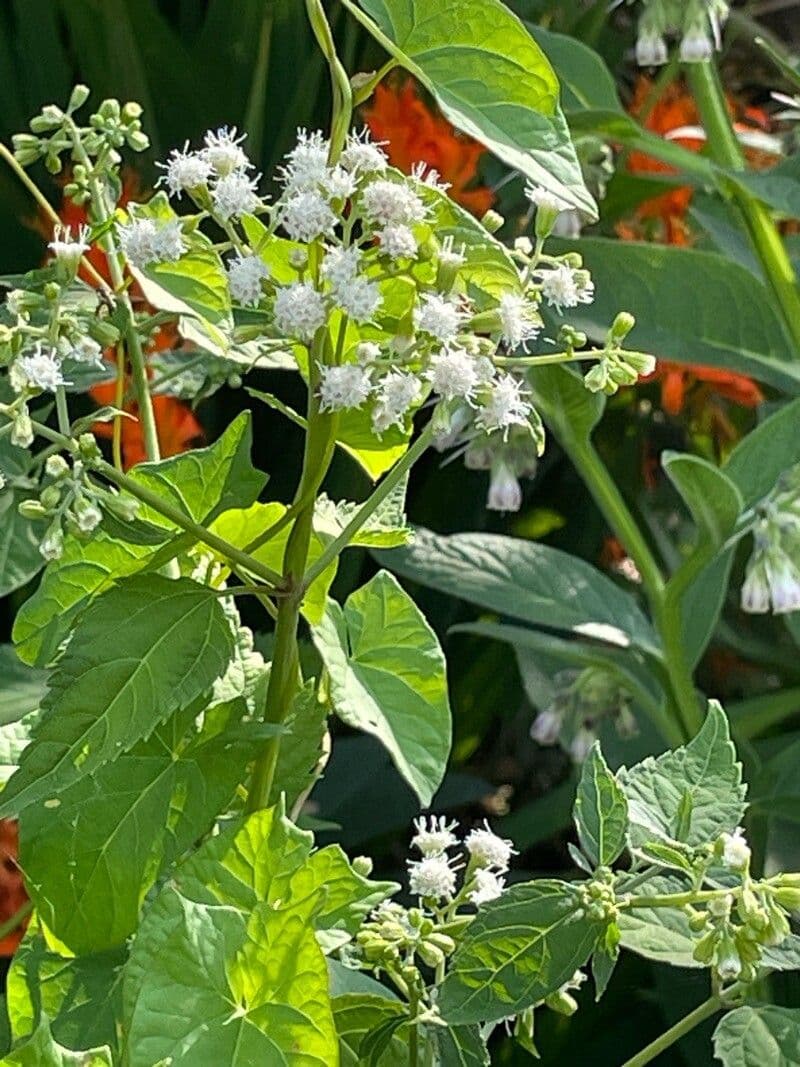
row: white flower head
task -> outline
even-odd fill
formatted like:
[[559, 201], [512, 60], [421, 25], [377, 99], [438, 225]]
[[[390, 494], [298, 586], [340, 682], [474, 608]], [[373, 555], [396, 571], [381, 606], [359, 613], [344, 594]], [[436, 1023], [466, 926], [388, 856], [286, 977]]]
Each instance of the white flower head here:
[[185, 244], [179, 220], [174, 219], [158, 224], [155, 219], [141, 218], [133, 218], [128, 222], [118, 226], [120, 244], [125, 257], [134, 268], [143, 269], [154, 263], [175, 262], [182, 256], [185, 250]]
[[531, 203], [539, 209], [555, 214], [565, 210], [569, 208], [569, 204], [552, 192], [531, 182], [527, 182], [525, 189], [525, 196]]
[[338, 165], [327, 172], [321, 183], [326, 194], [331, 200], [342, 201], [350, 199], [357, 192], [358, 184], [356, 177], [342, 166]]
[[355, 246], [346, 247], [335, 246], [327, 250], [321, 266], [321, 273], [324, 279], [329, 282], [334, 293], [337, 294], [353, 282], [357, 276], [362, 252]]
[[475, 887], [469, 894], [469, 899], [474, 905], [478, 906], [499, 898], [502, 894], [506, 886], [506, 880], [488, 868], [478, 868], [475, 872]]
[[95, 530], [102, 520], [102, 513], [96, 504], [82, 497], [75, 505], [73, 511], [73, 516], [76, 524], [79, 530], [84, 533], [90, 533]]
[[368, 221], [377, 226], [402, 225], [408, 226], [424, 221], [427, 211], [423, 202], [416, 192], [407, 184], [379, 178], [367, 185], [362, 192], [363, 209]]
[[183, 150], [173, 149], [166, 162], [155, 164], [166, 172], [158, 180], [157, 184], [165, 183], [170, 195], [181, 198], [182, 194], [202, 187], [207, 184], [212, 172], [212, 163], [206, 152], [189, 152], [189, 141], [186, 141]]
[[466, 261], [466, 247], [463, 242], [458, 249], [455, 247], [453, 235], [449, 235], [445, 237], [440, 249], [438, 258], [440, 263], [443, 267], [455, 270], [463, 266]]
[[467, 314], [458, 303], [437, 293], [427, 293], [422, 295], [420, 303], [414, 312], [415, 323], [418, 330], [429, 335], [445, 345], [449, 345], [455, 342], [459, 331], [467, 319]]
[[202, 156], [216, 175], [220, 178], [224, 178], [238, 171], [245, 171], [253, 166], [241, 146], [247, 135], [243, 134], [238, 137], [236, 128], [222, 127], [215, 131], [209, 130], [205, 135]]
[[101, 346], [92, 338], [87, 336], [82, 336], [70, 347], [67, 353], [68, 357], [78, 363], [103, 369], [104, 365]]
[[418, 161], [411, 167], [411, 177], [423, 185], [436, 190], [442, 193], [446, 193], [451, 187], [451, 183], [446, 182], [441, 180], [441, 176], [438, 170], [429, 166], [425, 161]]
[[731, 982], [736, 980], [741, 973], [742, 967], [740, 958], [733, 944], [724, 952], [718, 955], [716, 962], [716, 970], [720, 978], [726, 982]]
[[226, 270], [230, 291], [233, 299], [243, 306], [256, 306], [263, 297], [261, 282], [269, 276], [269, 269], [260, 257], [256, 255], [244, 255], [240, 253], [226, 263]]
[[776, 615], [800, 610], [800, 569], [782, 547], [779, 540], [775, 539], [770, 527], [765, 521], [755, 531], [755, 548], [747, 564], [745, 580], [741, 592], [741, 605], [743, 610], [750, 613], [765, 613], [771, 608]]
[[522, 348], [527, 350], [527, 344], [536, 338], [541, 326], [541, 320], [535, 305], [523, 296], [512, 292], [507, 292], [502, 295], [499, 304], [499, 313], [502, 325], [502, 338], [510, 349]]
[[387, 169], [388, 159], [382, 146], [388, 142], [373, 142], [369, 129], [365, 128], [358, 132], [349, 134], [346, 145], [341, 156], [341, 163], [347, 170], [357, 174], [366, 174], [383, 173]]
[[491, 472], [490, 485], [486, 508], [504, 513], [511, 512], [518, 512], [522, 503], [522, 492], [519, 480], [513, 467], [505, 461], [500, 453], [493, 463]]
[[406, 258], [413, 259], [417, 257], [418, 251], [418, 245], [415, 237], [410, 227], [402, 224], [386, 225], [377, 235], [381, 252], [393, 260]]
[[336, 300], [339, 307], [348, 314], [353, 321], [363, 324], [373, 320], [382, 303], [382, 296], [378, 283], [370, 281], [365, 277], [360, 276], [336, 290]]
[[485, 827], [472, 829], [466, 839], [465, 844], [474, 864], [479, 867], [491, 868], [501, 873], [508, 869], [512, 855], [517, 854], [511, 841], [500, 837], [492, 832], [487, 822], [483, 822]]
[[329, 143], [320, 131], [308, 132], [302, 127], [298, 132], [297, 145], [286, 155], [286, 165], [280, 169], [280, 177], [287, 190], [297, 191], [314, 189], [324, 181], [328, 174], [328, 165]]
[[426, 373], [426, 377], [431, 383], [433, 391], [447, 401], [458, 398], [471, 401], [480, 381], [475, 359], [464, 350], [459, 348], [443, 349], [432, 357], [430, 366]]
[[572, 308], [582, 304], [587, 304], [592, 302], [594, 298], [594, 286], [591, 280], [584, 271], [576, 271], [565, 264], [559, 264], [558, 266], [545, 272], [542, 277], [541, 288], [542, 293], [548, 304], [554, 307], [560, 313], [564, 307]]
[[489, 385], [489, 395], [485, 402], [481, 405], [477, 421], [479, 428], [488, 432], [501, 431], [505, 434], [513, 425], [526, 425], [532, 410], [531, 404], [526, 400], [522, 383], [508, 374], [499, 376]]
[[72, 270], [76, 269], [83, 255], [89, 252], [91, 247], [89, 240], [89, 230], [88, 226], [83, 225], [78, 228], [74, 240], [70, 226], [56, 225], [53, 240], [48, 244], [48, 248], [56, 259], [64, 263]]
[[376, 342], [365, 341], [358, 344], [356, 350], [356, 355], [359, 363], [363, 366], [368, 366], [373, 363], [381, 357], [382, 352], [380, 344]]
[[409, 887], [412, 894], [422, 898], [429, 898], [437, 900], [450, 899], [455, 895], [456, 883], [456, 872], [451, 865], [451, 860], [445, 855], [424, 856], [420, 861], [409, 861]]
[[454, 821], [448, 822], [445, 816], [432, 815], [429, 817], [421, 816], [414, 820], [415, 834], [411, 841], [411, 846], [415, 848], [424, 856], [439, 856], [458, 844], [458, 837], [452, 832], [459, 825]]
[[29, 388], [55, 393], [59, 387], [69, 384], [65, 380], [62, 373], [61, 363], [55, 351], [51, 349], [43, 349], [41, 344], [37, 343], [35, 347], [29, 355], [21, 355], [15, 362], [14, 366], [24, 379]]
[[64, 541], [63, 532], [59, 524], [54, 523], [47, 532], [43, 538], [39, 546], [40, 555], [48, 562], [52, 562], [60, 559], [63, 553], [63, 545]]
[[321, 411], [337, 411], [358, 408], [365, 402], [371, 393], [372, 387], [368, 371], [357, 363], [348, 363], [338, 366], [321, 366], [320, 371], [321, 379], [319, 393]]
[[743, 871], [748, 867], [751, 857], [751, 851], [745, 839], [744, 830], [738, 826], [732, 834], [726, 833], [721, 834], [722, 848], [722, 860], [725, 866], [735, 871]]
[[250, 179], [245, 172], [240, 170], [233, 170], [219, 178], [211, 194], [215, 213], [224, 221], [228, 221], [232, 218], [237, 218], [243, 214], [251, 213], [258, 208], [260, 201], [256, 190], [260, 175]]
[[284, 229], [293, 240], [309, 243], [321, 236], [330, 236], [334, 233], [338, 219], [323, 196], [318, 192], [311, 190], [303, 190], [289, 196], [281, 209], [280, 220]]
[[405, 415], [421, 395], [422, 387], [416, 376], [407, 372], [392, 370], [381, 379], [378, 389], [378, 399], [374, 409], [372, 421], [375, 432], [380, 434], [393, 425], [403, 428]]
[[279, 329], [288, 336], [307, 342], [312, 340], [316, 332], [326, 321], [326, 308], [322, 297], [310, 283], [297, 282], [278, 290], [275, 300], [274, 309], [275, 322]]

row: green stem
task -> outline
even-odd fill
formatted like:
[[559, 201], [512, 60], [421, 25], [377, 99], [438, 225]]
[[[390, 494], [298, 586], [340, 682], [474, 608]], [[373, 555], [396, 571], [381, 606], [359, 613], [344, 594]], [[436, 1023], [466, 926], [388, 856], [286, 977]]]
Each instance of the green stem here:
[[429, 447], [434, 435], [433, 424], [429, 422], [414, 443], [387, 475], [336, 538], [330, 542], [304, 576], [302, 584], [303, 589], [307, 589], [310, 585], [339, 555], [347, 547], [354, 536], [365, 524], [376, 510], [388, 497], [415, 463]]
[[353, 95], [353, 106], [357, 107], [363, 104], [371, 97], [379, 83], [398, 65], [398, 61], [394, 57], [390, 57], [379, 70], [373, 73], [371, 77], [366, 81], [354, 88]]
[[59, 386], [56, 391], [56, 402], [57, 416], [59, 428], [62, 434], [69, 436], [71, 426], [66, 395], [65, 390], [63, 386]]
[[605, 349], [588, 349], [583, 351], [565, 351], [534, 356], [522, 357], [508, 357], [494, 356], [493, 361], [497, 366], [505, 368], [533, 369], [541, 366], [562, 364], [602, 358], [605, 354]]
[[685, 906], [724, 898], [729, 895], [735, 896], [742, 891], [734, 887], [715, 890], [694, 890], [678, 893], [647, 896], [637, 896], [619, 900], [619, 907], [623, 909], [650, 908], [681, 908]]
[[[733, 180], [725, 184], [731, 198], [739, 208], [752, 244], [761, 264], [764, 275], [773, 292], [789, 336], [793, 342], [794, 358], [800, 358], [800, 292], [796, 275], [780, 234], [767, 207], [738, 182]], [[689, 79], [705, 131], [711, 156], [720, 165], [733, 172], [746, 170], [746, 160], [727, 109], [724, 92], [715, 65], [710, 62], [690, 64]]]
[[0, 924], [0, 940], [1, 940], [16, 930], [25, 919], [32, 913], [34, 906], [32, 902], [28, 900], [18, 908], [16, 912], [6, 920]]
[[336, 52], [333, 36], [321, 0], [306, 0], [306, 7], [309, 20], [318, 43], [329, 66], [333, 102], [329, 159], [332, 165], [337, 162], [345, 143], [352, 119], [353, 97], [350, 80]]
[[636, 1055], [625, 1062], [622, 1067], [644, 1067], [703, 1022], [714, 1015], [724, 1007], [724, 1003], [719, 996], [713, 995], [652, 1042]]

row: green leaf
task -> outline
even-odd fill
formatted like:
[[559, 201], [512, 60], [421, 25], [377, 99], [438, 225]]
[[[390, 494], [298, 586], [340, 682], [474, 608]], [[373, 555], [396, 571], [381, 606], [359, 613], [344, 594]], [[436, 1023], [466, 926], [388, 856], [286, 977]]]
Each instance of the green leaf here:
[[628, 339], [631, 346], [663, 359], [710, 365], [744, 373], [796, 395], [800, 390], [800, 370], [767, 291], [748, 270], [719, 254], [653, 244], [638, 244], [596, 237], [552, 242], [554, 253], [579, 252], [593, 276], [597, 295], [593, 304], [571, 310], [570, 323], [600, 343], [620, 306], [634, 314], [638, 323]]
[[[280, 520], [288, 510], [286, 505], [276, 502], [264, 504], [256, 503], [245, 509], [230, 510], [219, 516], [211, 526], [211, 530], [238, 548], [244, 548]], [[319, 622], [324, 614], [328, 591], [336, 574], [337, 564], [334, 560], [311, 585], [306, 592], [301, 607], [303, 615], [312, 623]], [[285, 550], [293, 525], [288, 523], [260, 547], [250, 552], [254, 558], [278, 572], [282, 573]], [[309, 566], [321, 555], [329, 539], [313, 531], [309, 551]]]
[[545, 54], [558, 75], [561, 87], [561, 103], [568, 117], [571, 112], [593, 109], [623, 112], [613, 77], [602, 57], [592, 49], [574, 37], [548, 30], [526, 21], [526, 26]]
[[[392, 491], [386, 499], [371, 515], [350, 541], [348, 547], [394, 548], [405, 544], [413, 537], [413, 532], [406, 522], [405, 503], [408, 479], [406, 476]], [[323, 493], [317, 500], [315, 507], [314, 528], [317, 533], [333, 539], [339, 535], [359, 510], [362, 505], [347, 501], [334, 502]]]
[[726, 1014], [716, 1028], [713, 1039], [715, 1056], [727, 1067], [795, 1067], [800, 1063], [800, 1010], [766, 1005], [745, 1005]]
[[357, 0], [345, 0], [345, 6], [366, 26], [379, 42], [432, 92], [445, 115], [459, 129], [478, 139], [504, 162], [594, 218], [597, 208], [585, 187], [563, 115], [559, 108], [559, 82], [547, 59], [520, 21], [498, 0]]
[[[359, 1054], [365, 1036], [390, 1019], [406, 1018], [406, 1012], [402, 1004], [379, 995], [362, 993], [352, 993], [332, 997], [333, 1016], [339, 1038], [340, 1067], [358, 1067], [364, 1063]], [[408, 1044], [399, 1036], [394, 1036], [380, 1059], [381, 1067], [408, 1067]]]
[[[704, 966], [694, 959], [693, 951], [699, 937], [691, 932], [687, 915], [679, 908], [638, 908], [621, 910], [618, 920], [621, 936], [621, 945], [643, 957], [667, 965], [684, 968], [700, 968]], [[685, 891], [687, 884], [685, 879], [675, 875], [659, 875], [647, 880], [646, 889], [648, 895], [659, 895]], [[619, 890], [624, 893], [624, 884]]]
[[610, 980], [613, 974], [619, 955], [618, 948], [610, 951], [605, 945], [601, 945], [595, 952], [591, 959], [592, 971], [595, 987], [595, 1000], [599, 1001], [606, 991]]
[[592, 393], [584, 386], [582, 376], [571, 368], [555, 365], [535, 368], [526, 375], [532, 387], [537, 408], [548, 425], [561, 440], [567, 441], [576, 436], [588, 442], [594, 428], [601, 419], [605, 406], [605, 396], [601, 393]]
[[724, 468], [726, 475], [739, 487], [745, 506], [750, 507], [769, 493], [782, 473], [800, 461], [800, 436], [797, 432], [797, 426], [800, 415], [800, 398], [782, 406], [777, 412], [765, 419], [738, 444], [731, 453]]
[[742, 496], [734, 482], [720, 469], [701, 457], [688, 454], [667, 451], [662, 454], [662, 467], [684, 501], [697, 526], [699, 537], [698, 547], [707, 545], [718, 547], [724, 543], [733, 530], [743, 508]]
[[338, 1046], [327, 992], [327, 968], [314, 931], [314, 919], [324, 902], [324, 892], [309, 892], [311, 835], [298, 830], [276, 808], [260, 811], [203, 844], [174, 874], [146, 914], [135, 941], [125, 976], [124, 997], [130, 1067], [148, 1067], [169, 1056], [174, 1067], [194, 1067], [199, 1063], [249, 1067], [254, 1063], [281, 1063], [291, 1067], [335, 1064]]
[[2, 678], [2, 689], [0, 689], [0, 725], [17, 722], [38, 708], [46, 689], [44, 672], [35, 670], [22, 663], [11, 645], [0, 645], [0, 678]]
[[67, 650], [51, 677], [49, 693], [42, 705], [43, 716], [15, 774], [4, 789], [0, 811], [17, 814], [30, 804], [43, 802], [49, 807], [65, 788], [131, 749], [176, 711], [191, 704], [223, 673], [233, 653], [233, 637], [214, 592], [187, 579], [174, 581], [154, 576], [130, 578], [99, 599], [79, 621]]
[[718, 702], [711, 701], [700, 732], [687, 745], [665, 753], [657, 758], [649, 757], [629, 770], [622, 768], [616, 776], [628, 798], [631, 842], [635, 847], [650, 840], [677, 841], [692, 845], [706, 844], [723, 832], [732, 832], [741, 821], [745, 808], [742, 769], [730, 738], [728, 721]]
[[793, 219], [800, 217], [800, 160], [795, 154], [782, 160], [775, 166], [762, 170], [731, 173], [730, 180], [741, 186], [777, 212]]
[[632, 645], [657, 655], [657, 641], [651, 627], [634, 600], [597, 569], [577, 557], [545, 545], [491, 534], [470, 533], [442, 536], [420, 528], [409, 546], [376, 555], [379, 560], [401, 575], [444, 593], [534, 624], [601, 639], [621, 647]]
[[440, 988], [439, 1007], [445, 1020], [451, 1023], [495, 1021], [525, 1010], [558, 989], [590, 958], [605, 925], [579, 909], [575, 886], [556, 880], [541, 880], [511, 887], [502, 897], [482, 907], [468, 929], [452, 960], [448, 975]]
[[600, 749], [599, 742], [595, 742], [583, 766], [574, 807], [574, 818], [581, 847], [594, 866], [611, 866], [625, 848], [628, 826], [628, 807], [625, 794], [607, 765]]
[[59, 793], [57, 808], [34, 805], [22, 812], [20, 858], [37, 911], [62, 943], [77, 954], [97, 952], [122, 943], [136, 928], [143, 899], [162, 870], [211, 828], [216, 817], [231, 799], [240, 780], [247, 749], [227, 741], [225, 735], [206, 738], [196, 726], [194, 709], [190, 708], [154, 733], [151, 739]]
[[77, 957], [63, 957], [50, 948], [34, 919], [14, 956], [7, 978], [7, 1004], [13, 1036], [18, 1040], [33, 1032], [43, 1016], [50, 1018], [53, 1037], [68, 1048], [77, 1049], [106, 1045], [115, 1051], [117, 1040], [116, 1028], [121, 1004], [121, 971], [126, 955], [122, 950]]
[[90, 1049], [76, 1052], [62, 1046], [53, 1037], [48, 1020], [43, 1017], [36, 1030], [30, 1038], [19, 1045], [0, 1061], [0, 1067], [112, 1067], [111, 1052], [107, 1047]]
[[387, 1056], [405, 1024], [405, 1018], [401, 1016], [391, 1016], [384, 1019], [373, 1029], [365, 1035], [359, 1048], [359, 1060], [366, 1067], [380, 1067], [385, 1063]]
[[[62, 559], [48, 567], [36, 592], [23, 604], [16, 617], [13, 636], [20, 658], [31, 665], [44, 665], [51, 662], [61, 642], [71, 630], [76, 616], [89, 601], [109, 588], [114, 582], [145, 568], [152, 558], [152, 547], [141, 544], [124, 544], [99, 530], [87, 543], [67, 535]], [[232, 422], [224, 434], [211, 446], [179, 455], [156, 464], [142, 464], [133, 469], [129, 476], [179, 507], [198, 523], [207, 524], [223, 509], [248, 507], [258, 497], [266, 477], [253, 469], [249, 458], [252, 436], [249, 413], [243, 413]], [[166, 531], [166, 537], [175, 534], [177, 529], [147, 507], [141, 509], [141, 516]]]
[[451, 729], [445, 662], [439, 642], [417, 607], [392, 576], [383, 571], [349, 597], [344, 608], [330, 601], [323, 621], [313, 629], [313, 639], [329, 673], [331, 699], [337, 715], [347, 724], [377, 737], [390, 753], [398, 769], [417, 794], [423, 807], [428, 805], [443, 778], [450, 749]]
[[464, 1026], [450, 1027], [432, 1026], [427, 1031], [428, 1039], [435, 1049], [440, 1067], [486, 1067], [491, 1063], [489, 1053], [479, 1027], [475, 1026]]
[[310, 680], [294, 697], [285, 723], [287, 735], [279, 749], [270, 800], [270, 804], [276, 804], [283, 794], [290, 812], [316, 780], [319, 766], [325, 758], [324, 751], [327, 728], [327, 706], [318, 699], [314, 682]]
[[45, 531], [42, 523], [35, 523], [19, 514], [19, 504], [31, 495], [27, 492], [13, 487], [10, 482], [0, 492], [0, 598], [27, 584], [43, 568], [45, 562], [39, 550], [39, 544]]

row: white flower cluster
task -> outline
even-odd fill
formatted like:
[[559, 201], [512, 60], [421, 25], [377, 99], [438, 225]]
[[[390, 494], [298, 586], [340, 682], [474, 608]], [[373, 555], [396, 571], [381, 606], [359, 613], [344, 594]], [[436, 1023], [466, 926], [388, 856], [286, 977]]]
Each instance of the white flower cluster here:
[[159, 223], [155, 219], [133, 217], [129, 222], [117, 225], [120, 246], [127, 260], [134, 268], [143, 269], [153, 264], [178, 261], [186, 250], [180, 220], [174, 219]]
[[237, 129], [222, 128], [206, 133], [203, 147], [197, 151], [190, 151], [188, 140], [182, 150], [173, 150], [165, 164], [158, 164], [165, 172], [159, 181], [164, 182], [170, 195], [180, 198], [184, 192], [195, 198], [208, 188], [214, 213], [223, 223], [259, 209], [261, 202], [257, 190], [259, 175], [251, 178], [247, 173], [253, 166], [242, 147], [245, 135], [237, 136]]
[[412, 847], [420, 853], [421, 858], [408, 861], [410, 891], [424, 901], [440, 902], [460, 899], [478, 906], [500, 897], [505, 887], [505, 875], [515, 852], [511, 842], [493, 833], [486, 822], [483, 827], [472, 829], [462, 843], [469, 856], [460, 892], [457, 892], [457, 874], [461, 867], [458, 856], [452, 856], [448, 853], [461, 844], [455, 832], [458, 823], [447, 821], [444, 816], [419, 817], [414, 824], [416, 832], [411, 842]]
[[800, 610], [800, 468], [794, 468], [786, 474], [770, 496], [760, 505], [754, 532], [754, 548], [746, 567], [745, 579], [741, 592], [741, 606], [744, 612], [785, 614]]
[[721, 46], [721, 29], [728, 17], [730, 6], [728, 0], [696, 0], [683, 4], [676, 4], [671, 0], [644, 0], [644, 9], [639, 21], [636, 49], [636, 61], [641, 66], [665, 65], [669, 58], [667, 39], [669, 35], [680, 36], [679, 59], [685, 63], [707, 62]]

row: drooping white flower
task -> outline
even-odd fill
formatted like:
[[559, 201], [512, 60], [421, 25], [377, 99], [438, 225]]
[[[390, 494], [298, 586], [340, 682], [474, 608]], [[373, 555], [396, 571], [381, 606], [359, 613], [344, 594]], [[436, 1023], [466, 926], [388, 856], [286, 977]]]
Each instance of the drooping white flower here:
[[517, 854], [511, 841], [500, 837], [492, 832], [486, 820], [483, 828], [476, 828], [471, 831], [464, 842], [474, 864], [479, 867], [490, 868], [502, 873], [508, 869], [512, 855]]
[[48, 477], [58, 480], [69, 474], [69, 465], [63, 456], [56, 454], [48, 457], [45, 463], [45, 472]]
[[681, 62], [688, 63], [698, 63], [710, 60], [714, 50], [713, 42], [701, 28], [694, 28], [685, 35], [680, 43], [679, 56]]
[[143, 269], [153, 263], [174, 262], [181, 258], [185, 250], [185, 244], [179, 220], [175, 219], [159, 224], [153, 219], [133, 218], [128, 222], [118, 226], [120, 244], [125, 257], [134, 268]]
[[490, 385], [488, 398], [481, 404], [477, 420], [478, 426], [488, 432], [507, 431], [512, 425], [525, 425], [533, 408], [525, 398], [522, 383], [509, 375], [500, 375]]
[[39, 551], [42, 556], [48, 563], [60, 559], [63, 553], [63, 544], [64, 540], [62, 528], [55, 522], [47, 532], [43, 538], [39, 546]]
[[367, 400], [372, 389], [369, 373], [357, 363], [348, 363], [338, 366], [321, 366], [320, 371], [321, 379], [319, 393], [321, 411], [337, 411], [358, 408]]
[[280, 215], [281, 225], [293, 240], [309, 243], [319, 237], [333, 235], [338, 219], [323, 196], [318, 192], [311, 190], [304, 190], [291, 195], [284, 204]]
[[479, 384], [479, 376], [475, 359], [464, 350], [459, 348], [443, 349], [432, 357], [430, 366], [426, 373], [426, 377], [431, 383], [433, 391], [447, 401], [460, 398], [468, 401], [472, 400], [476, 389]]
[[637, 38], [636, 49], [636, 61], [639, 66], [644, 67], [663, 65], [668, 61], [668, 52], [666, 43], [663, 36], [645, 33]]
[[357, 192], [358, 184], [356, 177], [342, 166], [336, 166], [327, 172], [321, 183], [327, 196], [332, 200], [336, 201], [349, 199]]
[[561, 716], [555, 708], [547, 708], [539, 712], [533, 721], [530, 730], [531, 739], [541, 745], [548, 746], [555, 744], [559, 737], [562, 723]]
[[374, 180], [363, 189], [362, 197], [364, 214], [373, 225], [384, 226], [401, 224], [410, 225], [422, 222], [426, 216], [426, 208], [420, 197], [406, 184], [392, 181], [388, 179]]
[[310, 283], [297, 282], [278, 290], [275, 300], [274, 309], [275, 322], [279, 329], [288, 336], [304, 341], [312, 340], [316, 331], [326, 322], [326, 311], [323, 299]]
[[418, 330], [433, 337], [444, 345], [452, 344], [456, 339], [460, 329], [466, 320], [467, 316], [462, 307], [454, 301], [438, 293], [427, 293], [422, 295], [420, 303], [414, 312], [415, 323]]
[[451, 187], [451, 183], [441, 180], [441, 176], [438, 170], [429, 166], [425, 161], [418, 161], [411, 167], [411, 176], [417, 181], [423, 185], [436, 190], [442, 193], [446, 193]]
[[41, 344], [37, 343], [35, 347], [29, 355], [21, 355], [15, 362], [14, 366], [21, 374], [29, 387], [55, 393], [58, 388], [67, 384], [62, 373], [61, 363], [53, 349], [43, 349]]
[[382, 173], [387, 169], [388, 159], [381, 146], [387, 142], [373, 142], [368, 127], [358, 132], [349, 134], [346, 145], [341, 156], [341, 163], [349, 171], [360, 174]]
[[730, 941], [723, 951], [717, 955], [715, 968], [720, 978], [725, 982], [732, 982], [736, 980], [741, 973], [742, 967], [741, 960], [735, 948], [734, 942]]
[[386, 225], [377, 235], [381, 252], [393, 260], [405, 258], [415, 259], [418, 253], [418, 245], [411, 228], [402, 224]]
[[782, 547], [778, 538], [773, 543], [770, 528], [765, 524], [763, 529], [756, 529], [754, 550], [747, 564], [745, 580], [741, 593], [741, 605], [743, 610], [750, 613], [765, 613], [771, 608], [776, 615], [800, 610], [800, 568]]
[[94, 531], [102, 520], [102, 513], [96, 504], [82, 497], [75, 505], [73, 509], [73, 516], [76, 524], [79, 530], [84, 533], [90, 533]]
[[212, 162], [207, 153], [189, 151], [189, 142], [186, 141], [183, 150], [173, 149], [165, 163], [155, 164], [165, 172], [158, 180], [157, 185], [163, 182], [166, 186], [170, 195], [180, 198], [184, 192], [190, 192], [207, 184], [212, 172]]
[[70, 347], [67, 353], [68, 357], [81, 364], [89, 366], [94, 366], [100, 369], [104, 369], [104, 363], [101, 346], [93, 338], [86, 336], [82, 336]]
[[258, 207], [260, 202], [256, 191], [259, 177], [249, 178], [245, 172], [240, 170], [233, 170], [219, 179], [212, 192], [212, 200], [215, 213], [224, 221], [255, 211]]
[[24, 448], [28, 448], [33, 442], [34, 438], [33, 425], [27, 406], [26, 405], [16, 411], [14, 418], [12, 431], [10, 437], [11, 444], [17, 447]]
[[230, 290], [233, 299], [243, 306], [255, 306], [263, 297], [261, 282], [269, 276], [269, 269], [260, 257], [256, 255], [243, 255], [239, 252], [236, 257], [228, 261], [225, 266]]
[[379, 434], [393, 425], [403, 427], [405, 415], [420, 397], [422, 389], [419, 380], [412, 374], [402, 371], [392, 370], [381, 379], [378, 389], [378, 398], [373, 413], [372, 422], [374, 431]]
[[469, 894], [470, 901], [477, 906], [499, 898], [502, 894], [506, 886], [506, 880], [487, 868], [480, 868], [475, 871], [475, 887]]
[[357, 246], [344, 247], [340, 246], [335, 246], [327, 250], [321, 266], [321, 272], [324, 279], [329, 282], [335, 294], [352, 283], [357, 276], [362, 253]]
[[520, 483], [515, 471], [503, 458], [502, 453], [495, 459], [492, 467], [489, 491], [486, 508], [504, 513], [519, 511], [522, 501], [522, 491]]
[[569, 207], [568, 203], [550, 191], [540, 186], [535, 185], [533, 182], [527, 182], [525, 189], [525, 195], [527, 199], [539, 209], [552, 213], [558, 213], [565, 210]]
[[7, 483], [6, 478], [1, 469], [0, 471], [0, 491], [5, 490]]
[[751, 858], [751, 851], [745, 839], [744, 832], [741, 827], [737, 827], [733, 833], [722, 833], [721, 838], [723, 846], [722, 859], [725, 866], [735, 871], [742, 871], [748, 866]]
[[336, 293], [336, 301], [339, 307], [349, 315], [355, 322], [363, 324], [373, 320], [382, 303], [382, 296], [378, 284], [362, 276], [353, 279], [350, 283], [339, 288]]
[[455, 895], [456, 881], [456, 872], [451, 865], [451, 861], [444, 855], [424, 856], [420, 861], [409, 861], [409, 887], [412, 894], [422, 898], [431, 898], [437, 900], [450, 899]]
[[89, 242], [89, 226], [82, 225], [78, 229], [73, 240], [71, 227], [67, 226], [57, 225], [54, 231], [54, 239], [48, 243], [48, 248], [57, 260], [61, 261], [71, 270], [75, 270], [83, 255], [90, 251], [91, 246]]
[[314, 189], [324, 181], [328, 173], [328, 165], [329, 143], [320, 131], [309, 132], [302, 127], [298, 132], [297, 145], [286, 155], [286, 164], [279, 171], [281, 179], [287, 189], [295, 191]]
[[541, 320], [535, 305], [523, 296], [512, 292], [507, 292], [502, 295], [499, 304], [499, 312], [502, 325], [502, 339], [510, 349], [522, 348], [526, 349], [528, 343], [536, 338], [541, 326]]
[[596, 735], [592, 729], [585, 725], [580, 727], [570, 743], [569, 748], [570, 755], [576, 764], [582, 764], [587, 757], [596, 740]]
[[215, 131], [209, 130], [205, 135], [202, 156], [216, 175], [223, 179], [237, 171], [242, 171], [253, 167], [241, 146], [246, 137], [246, 133], [236, 137], [237, 132], [236, 128], [222, 127]]
[[445, 816], [432, 815], [429, 817], [421, 816], [414, 820], [414, 826], [417, 832], [411, 841], [411, 846], [417, 849], [423, 856], [439, 856], [458, 844], [458, 838], [452, 831], [458, 826], [455, 821], [448, 822]]
[[544, 272], [541, 284], [542, 293], [547, 302], [559, 312], [565, 307], [571, 308], [583, 304], [591, 303], [594, 298], [594, 284], [584, 271], [578, 272], [565, 264], [560, 264], [551, 270]]

